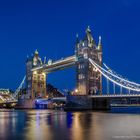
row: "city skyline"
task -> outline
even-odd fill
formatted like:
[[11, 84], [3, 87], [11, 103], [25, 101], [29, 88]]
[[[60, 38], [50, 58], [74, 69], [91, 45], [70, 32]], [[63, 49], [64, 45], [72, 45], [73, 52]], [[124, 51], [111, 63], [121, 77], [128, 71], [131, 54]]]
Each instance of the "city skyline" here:
[[[109, 1], [106, 3], [102, 1], [95, 1], [95, 3], [91, 1], [87, 2], [87, 7], [85, 7], [85, 13], [82, 9], [77, 8], [79, 1], [76, 2], [72, 1], [67, 3], [62, 1], [58, 3], [39, 1], [28, 1], [22, 2], [13, 1], [13, 3], [1, 3], [0, 14], [2, 22], [0, 23], [1, 27], [0, 40], [1, 55], [0, 57], [2, 66], [0, 72], [0, 84], [2, 88], [7, 88], [14, 89], [18, 86], [25, 74], [25, 62], [27, 58], [26, 56], [32, 54], [37, 48], [42, 58], [45, 56], [49, 59], [56, 60], [70, 55], [74, 53], [76, 37], [77, 32], [80, 39], [84, 37], [87, 26], [90, 25], [94, 39], [96, 40], [96, 45], [98, 42], [98, 36], [101, 35], [102, 36], [103, 52], [104, 55], [103, 60], [105, 62], [112, 68], [116, 71], [129, 78], [135, 81], [140, 82], [139, 77], [139, 73], [140, 67], [138, 64], [139, 48], [140, 44], [138, 40], [140, 32], [139, 25], [140, 20], [138, 16], [139, 10], [140, 2], [136, 1], [131, 2], [130, 0], [127, 1], [123, 0], [124, 1], [113, 2]], [[70, 89], [74, 88], [75, 81], [70, 79], [75, 79], [74, 68], [62, 71], [51, 74], [48, 78], [48, 82], [61, 89], [70, 88]], [[83, 8], [85, 3], [79, 5]], [[95, 9], [91, 7], [95, 4], [96, 5]], [[67, 83], [65, 80], [62, 79], [67, 79]], [[73, 10], [70, 8], [73, 7]], [[66, 13], [62, 12], [66, 11]], [[136, 68], [134, 71], [134, 67]]]

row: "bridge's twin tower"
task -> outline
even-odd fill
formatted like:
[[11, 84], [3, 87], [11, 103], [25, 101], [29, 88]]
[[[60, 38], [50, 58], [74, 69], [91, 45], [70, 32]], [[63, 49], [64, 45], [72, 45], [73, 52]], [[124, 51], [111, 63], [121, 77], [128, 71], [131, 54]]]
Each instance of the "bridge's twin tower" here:
[[[28, 98], [33, 99], [37, 98], [38, 97], [45, 97], [46, 95], [46, 77], [47, 69], [48, 71], [50, 66], [52, 69], [57, 66], [58, 63], [60, 65], [54, 70], [59, 70], [59, 67], [61, 70], [61, 66], [62, 64], [63, 68], [67, 68], [67, 65], [74, 66], [76, 65], [76, 90], [75, 94], [80, 95], [85, 95], [102, 94], [102, 77], [100, 73], [91, 65], [88, 59], [90, 58], [96, 62], [97, 64], [102, 65], [102, 52], [101, 37], [99, 37], [99, 42], [97, 46], [92, 36], [89, 26], [86, 30], [86, 34], [84, 39], [83, 40], [79, 40], [77, 35], [75, 50], [75, 55], [71, 57], [69, 57], [61, 61], [52, 63], [52, 68], [49, 60], [48, 65], [47, 62], [43, 63], [40, 57], [39, 56], [37, 49], [32, 57], [27, 59], [26, 64], [26, 74], [27, 88], [27, 92]], [[34, 69], [36, 70], [31, 70]]]
[[30, 99], [34, 99], [38, 97], [42, 97], [45, 98], [46, 96], [46, 75], [44, 71], [43, 70], [33, 71], [31, 70], [34, 68], [39, 67], [43, 65], [43, 63], [40, 57], [39, 58], [39, 54], [37, 50], [36, 50], [34, 54], [29, 58], [27, 58], [26, 65], [26, 82], [27, 94], [26, 98]]
[[76, 62], [77, 80], [77, 84], [78, 94], [83, 95], [89, 95], [98, 94], [102, 94], [102, 77], [100, 73], [90, 64], [89, 59], [90, 58], [94, 60], [97, 64], [102, 65], [102, 52], [101, 37], [99, 37], [99, 42], [97, 46], [95, 42], [95, 41], [92, 36], [90, 28], [88, 27], [86, 30], [86, 35], [84, 39], [79, 41], [77, 36], [76, 49], [76, 51], [75, 52], [77, 61]]

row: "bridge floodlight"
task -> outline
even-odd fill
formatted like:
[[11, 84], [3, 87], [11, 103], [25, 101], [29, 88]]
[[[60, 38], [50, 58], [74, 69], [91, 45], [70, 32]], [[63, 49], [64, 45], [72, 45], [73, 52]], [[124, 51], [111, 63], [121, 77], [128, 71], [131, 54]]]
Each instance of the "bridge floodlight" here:
[[75, 93], [78, 93], [78, 89], [75, 89]]
[[34, 71], [33, 74], [37, 74], [37, 71]]

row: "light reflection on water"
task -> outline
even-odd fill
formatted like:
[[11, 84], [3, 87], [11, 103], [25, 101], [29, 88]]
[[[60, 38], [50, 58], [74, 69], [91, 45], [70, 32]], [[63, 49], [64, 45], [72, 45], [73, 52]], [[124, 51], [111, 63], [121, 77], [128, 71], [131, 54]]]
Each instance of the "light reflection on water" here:
[[120, 137], [125, 136], [130, 139], [134, 139], [134, 136], [139, 136], [139, 140], [140, 138], [140, 115], [138, 114], [120, 114], [100, 112], [94, 112], [90, 111], [86, 112], [67, 112], [52, 110], [12, 110], [8, 111], [1, 111], [0, 114], [0, 140], [18, 140], [16, 139], [23, 140], [78, 140], [109, 140], [118, 139], [120, 135]]

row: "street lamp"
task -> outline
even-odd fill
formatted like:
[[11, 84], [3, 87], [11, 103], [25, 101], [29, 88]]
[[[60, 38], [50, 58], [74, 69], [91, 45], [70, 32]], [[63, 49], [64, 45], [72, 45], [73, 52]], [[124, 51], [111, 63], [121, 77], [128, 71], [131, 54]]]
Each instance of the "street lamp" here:
[[78, 93], [78, 89], [75, 89], [75, 93]]

